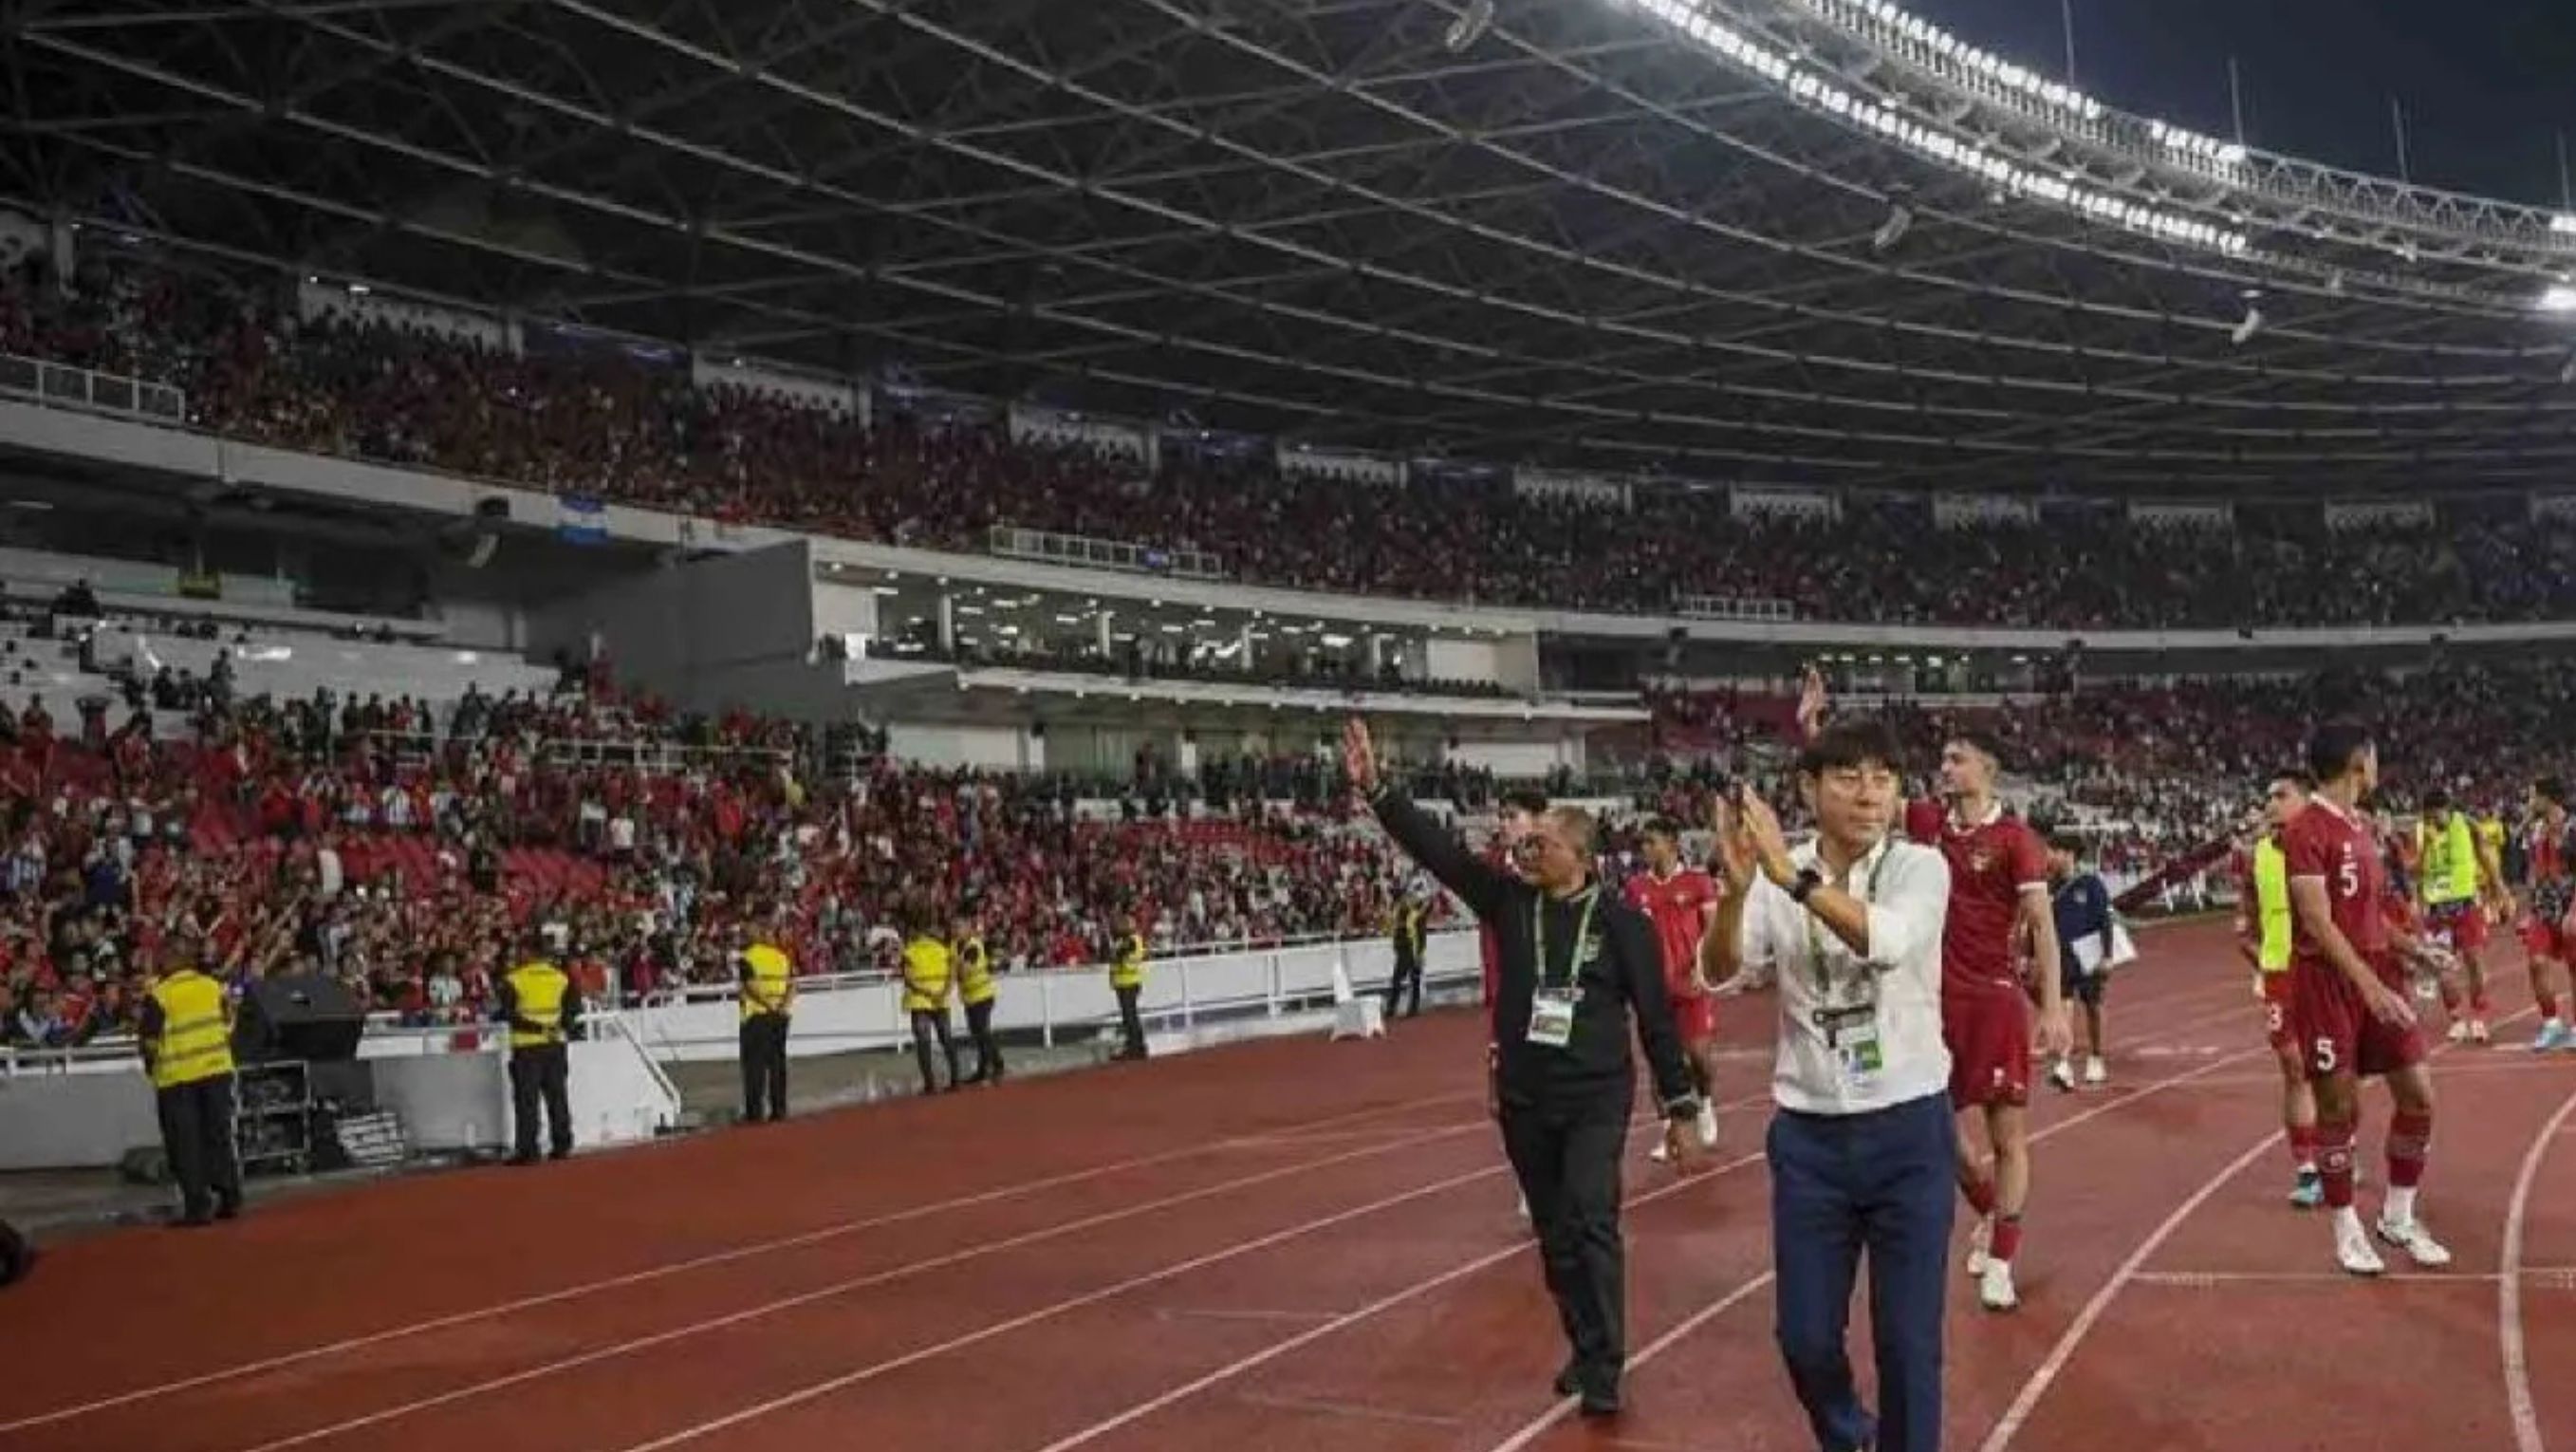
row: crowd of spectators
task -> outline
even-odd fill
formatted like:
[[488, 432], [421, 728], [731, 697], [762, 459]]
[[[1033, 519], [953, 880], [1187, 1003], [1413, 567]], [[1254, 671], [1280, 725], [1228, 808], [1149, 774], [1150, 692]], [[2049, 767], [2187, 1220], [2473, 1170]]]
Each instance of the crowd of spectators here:
[[1341, 812], [1274, 806], [1197, 820], [1170, 803], [1089, 820], [1065, 784], [1043, 778], [926, 770], [876, 757], [846, 776], [822, 771], [811, 741], [773, 721], [689, 718], [585, 689], [549, 697], [469, 697], [442, 712], [420, 703], [198, 698], [182, 739], [162, 740], [144, 711], [101, 742], [56, 741], [39, 710], [0, 712], [0, 1043], [62, 1047], [129, 1030], [146, 975], [184, 955], [238, 980], [285, 971], [333, 975], [367, 1008], [425, 1027], [476, 1020], [531, 926], [555, 925], [567, 966], [601, 997], [640, 1002], [729, 977], [730, 951], [745, 931], [780, 940], [805, 974], [889, 969], [913, 926], [977, 925], [1003, 971], [1096, 964], [1130, 927], [1162, 953], [1377, 931], [1396, 897], [1421, 885], [1380, 836]]
[[2329, 529], [2319, 509], [2239, 510], [2233, 528], [2141, 524], [2115, 509], [2049, 504], [2036, 519], [1938, 527], [1928, 499], [1846, 499], [1838, 518], [1733, 514], [1723, 492], [1643, 487], [1630, 503], [1525, 496], [1501, 476], [1426, 476], [1385, 488], [1285, 474], [1260, 455], [1201, 453], [1176, 437], [1155, 471], [1095, 448], [1013, 445], [995, 424], [908, 417], [887, 406], [873, 428], [846, 414], [749, 389], [694, 385], [682, 354], [575, 344], [541, 328], [514, 354], [424, 329], [314, 317], [215, 280], [93, 261], [65, 291], [32, 259], [0, 287], [0, 348], [145, 376], [183, 388], [195, 423], [232, 435], [294, 448], [439, 469], [711, 517], [927, 547], [979, 551], [1003, 524], [1214, 554], [1234, 578], [1286, 586], [1508, 604], [1664, 613], [1688, 597], [1784, 601], [1806, 618], [2082, 628], [2441, 622], [2576, 615], [2576, 531], [2504, 508], [2446, 507], [2438, 520]]

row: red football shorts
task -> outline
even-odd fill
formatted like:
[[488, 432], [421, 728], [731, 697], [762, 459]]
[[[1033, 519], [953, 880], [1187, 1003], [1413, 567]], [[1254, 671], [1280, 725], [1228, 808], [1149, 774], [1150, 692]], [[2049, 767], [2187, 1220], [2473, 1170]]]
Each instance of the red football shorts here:
[[2286, 970], [2261, 974], [2267, 1041], [2276, 1052], [2294, 1047], [2297, 1042], [2291, 1017], [2293, 1005], [2292, 972]]
[[2567, 960], [2570, 944], [2563, 925], [2532, 917], [2522, 923], [2519, 934], [2522, 943], [2530, 957], [2562, 962]]
[[[2390, 1025], [2370, 1013], [2359, 992], [2341, 972], [2330, 967], [2298, 964], [2291, 969], [2293, 1004], [2290, 1018], [2303, 1062], [2312, 1081], [2347, 1071], [2361, 1077], [2380, 1076], [2423, 1061], [2427, 1047], [2419, 1024]], [[2383, 983], [2389, 982], [2387, 964], [2374, 963]]]
[[2483, 912], [2475, 902], [2467, 902], [2430, 908], [2427, 913], [2429, 936], [2455, 951], [2472, 952], [2485, 948], [2489, 940], [2488, 926]]
[[1942, 1000], [1943, 1036], [1952, 1060], [1949, 1094], [1954, 1110], [2029, 1102], [2031, 1044], [2029, 1011], [2021, 995], [2010, 992], [1968, 995], [1945, 993]]
[[1673, 995], [1670, 1000], [1677, 1034], [1685, 1048], [1694, 1048], [1712, 1041], [1716, 1032], [1716, 1004], [1714, 998], [1705, 994]]

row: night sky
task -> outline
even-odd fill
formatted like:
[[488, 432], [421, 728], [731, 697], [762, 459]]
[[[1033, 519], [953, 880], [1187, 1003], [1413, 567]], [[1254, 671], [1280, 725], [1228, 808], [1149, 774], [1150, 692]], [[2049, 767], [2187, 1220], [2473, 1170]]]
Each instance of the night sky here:
[[[2170, 120], [2223, 139], [2232, 135], [2226, 57], [2238, 56], [2246, 100], [2247, 140], [2257, 147], [2392, 176], [2398, 171], [2388, 96], [2404, 102], [2412, 179], [2419, 183], [2541, 205], [2560, 204], [2554, 130], [2565, 130], [2576, 149], [2576, 0], [2073, 0], [2080, 87], [2111, 106]], [[2059, 0], [1897, 0], [1964, 39], [2062, 80], [2065, 61]]]

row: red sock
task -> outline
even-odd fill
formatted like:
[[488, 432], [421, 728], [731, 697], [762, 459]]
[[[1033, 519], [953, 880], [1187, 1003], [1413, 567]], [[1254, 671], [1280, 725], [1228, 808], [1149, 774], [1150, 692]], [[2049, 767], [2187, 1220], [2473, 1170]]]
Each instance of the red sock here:
[[2400, 1111], [2394, 1115], [2386, 1142], [2386, 1155], [2390, 1185], [2409, 1189], [2420, 1184], [2426, 1166], [2433, 1121], [2429, 1113], [2411, 1113]]
[[1998, 1215], [1993, 1228], [1988, 1252], [1990, 1260], [2010, 1262], [2016, 1255], [2022, 1238], [2022, 1220], [2018, 1214]]
[[2544, 1019], [2554, 1021], [2559, 1018], [2559, 1007], [2556, 995], [2551, 991], [2536, 989], [2535, 994], [2537, 1006]]
[[2354, 1128], [2351, 1124], [2329, 1125], [2320, 1123], [2316, 1131], [2318, 1152], [2317, 1163], [2322, 1179], [2325, 1205], [2337, 1209], [2350, 1208], [2354, 1198], [2354, 1161], [2353, 1144]]
[[1993, 1214], [1997, 1201], [1995, 1184], [1991, 1176], [1981, 1175], [1962, 1181], [1963, 1192], [1971, 1207], [1981, 1217]]
[[2461, 1004], [2462, 995], [2456, 983], [2445, 978], [2440, 984], [2441, 1001], [2447, 1013], [2456, 1014]]
[[2317, 1132], [2314, 1126], [2290, 1125], [2285, 1127], [2289, 1151], [2295, 1167], [2303, 1171], [2312, 1169], [2316, 1166]]
[[2490, 999], [2486, 992], [2481, 989], [2472, 996], [2470, 1005], [2473, 1014], [2482, 1019], [2490, 1013]]

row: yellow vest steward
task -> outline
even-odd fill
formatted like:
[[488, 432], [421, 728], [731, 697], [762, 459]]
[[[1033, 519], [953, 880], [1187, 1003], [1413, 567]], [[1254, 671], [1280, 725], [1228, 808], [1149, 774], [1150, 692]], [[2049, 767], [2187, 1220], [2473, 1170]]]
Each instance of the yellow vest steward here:
[[765, 1013], [785, 1015], [791, 1013], [793, 999], [792, 966], [786, 954], [772, 944], [756, 942], [744, 949], [741, 956], [750, 973], [750, 981], [739, 995], [740, 1017], [746, 1020]]
[[2465, 814], [2452, 812], [2437, 830], [2419, 826], [2419, 846], [2421, 850], [2421, 897], [2427, 904], [2445, 904], [2470, 901], [2477, 896], [2479, 879], [2474, 837]]
[[1142, 936], [1131, 934], [1124, 939], [1117, 959], [1112, 966], [1109, 977], [1112, 989], [1141, 988], [1144, 980], [1144, 968], [1147, 952]]
[[149, 989], [149, 997], [160, 1007], [162, 1021], [149, 1072], [156, 1091], [231, 1075], [235, 1067], [230, 1045], [231, 1029], [226, 1017], [224, 988], [218, 981], [193, 969], [181, 969], [164, 977]]
[[903, 1007], [907, 1013], [944, 1013], [949, 991], [952, 967], [950, 952], [946, 946], [935, 939], [919, 938], [907, 944], [904, 950], [904, 983]]
[[[563, 1021], [569, 978], [551, 962], [534, 960], [515, 967], [506, 977], [513, 990], [515, 1010], [508, 1040], [513, 1049], [540, 1047], [567, 1042]], [[521, 1027], [522, 1023], [537, 1025], [534, 1030]]]
[[988, 952], [982, 938], [970, 936], [959, 943], [953, 953], [958, 968], [960, 998], [964, 1004], [971, 1006], [992, 1001], [997, 994], [990, 971]]
[[2257, 843], [2254, 852], [2254, 878], [2260, 934], [2257, 957], [2262, 971], [2269, 973], [2284, 972], [2290, 965], [2292, 953], [2292, 914], [2284, 851], [2267, 837]]

